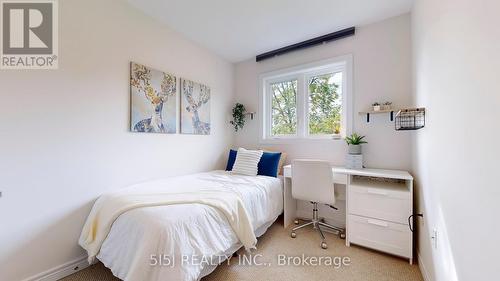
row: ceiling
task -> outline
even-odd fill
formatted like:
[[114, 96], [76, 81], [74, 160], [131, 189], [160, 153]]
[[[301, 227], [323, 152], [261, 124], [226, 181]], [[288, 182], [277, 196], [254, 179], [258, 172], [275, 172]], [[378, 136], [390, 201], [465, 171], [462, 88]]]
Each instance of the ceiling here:
[[258, 54], [352, 26], [357, 26], [381, 20], [409, 12], [414, 0], [245, 0], [128, 0], [132, 5], [193, 41], [209, 49], [232, 62], [237, 62], [251, 58]]

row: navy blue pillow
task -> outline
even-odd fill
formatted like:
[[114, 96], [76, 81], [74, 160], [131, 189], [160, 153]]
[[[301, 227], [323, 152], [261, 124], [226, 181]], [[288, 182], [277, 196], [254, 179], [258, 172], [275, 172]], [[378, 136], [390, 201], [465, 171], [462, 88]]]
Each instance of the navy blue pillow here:
[[258, 175], [261, 175], [273, 177], [277, 177], [278, 173], [279, 163], [281, 156], [281, 152], [264, 152], [258, 164]]
[[229, 152], [228, 161], [226, 167], [226, 171], [231, 171], [235, 162], [237, 153], [237, 151], [232, 149]]

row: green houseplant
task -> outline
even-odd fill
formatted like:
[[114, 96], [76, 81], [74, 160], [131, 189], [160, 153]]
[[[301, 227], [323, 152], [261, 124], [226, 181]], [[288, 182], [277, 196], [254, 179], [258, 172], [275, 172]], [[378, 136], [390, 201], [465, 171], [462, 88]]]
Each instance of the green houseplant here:
[[392, 108], [392, 102], [387, 101], [383, 103], [383, 105], [382, 109], [385, 110], [391, 110]]
[[339, 135], [341, 132], [341, 126], [340, 122], [336, 121], [333, 124], [333, 130], [335, 135]]
[[366, 136], [361, 136], [356, 133], [351, 134], [351, 135], [346, 137], [345, 139], [348, 145], [349, 153], [350, 154], [361, 154], [361, 144], [363, 144], [368, 143], [362, 139], [366, 138], [364, 137]]
[[233, 120], [229, 123], [233, 125], [236, 132], [244, 126], [245, 122], [245, 117], [246, 109], [244, 105], [240, 103], [236, 103], [232, 110], [232, 114]]

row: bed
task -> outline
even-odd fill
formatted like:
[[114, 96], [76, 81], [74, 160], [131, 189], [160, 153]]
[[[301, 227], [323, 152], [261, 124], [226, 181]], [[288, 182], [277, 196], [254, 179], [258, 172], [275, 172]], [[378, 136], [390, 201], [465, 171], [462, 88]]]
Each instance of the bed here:
[[[194, 203], [190, 204], [173, 204], [133, 208], [119, 215], [112, 224], [96, 256], [117, 277], [123, 280], [151, 280], [197, 280], [211, 273], [219, 263], [242, 247], [241, 240], [234, 230], [234, 226], [229, 223], [228, 215], [219, 209], [206, 204]], [[200, 187], [204, 190], [215, 189], [240, 199], [256, 237], [261, 236], [283, 211], [282, 179], [266, 176], [250, 176], [238, 175], [225, 171], [212, 171], [210, 172], [166, 179], [138, 184], [124, 190], [140, 190], [144, 192], [163, 190], [175, 187], [187, 188]]]

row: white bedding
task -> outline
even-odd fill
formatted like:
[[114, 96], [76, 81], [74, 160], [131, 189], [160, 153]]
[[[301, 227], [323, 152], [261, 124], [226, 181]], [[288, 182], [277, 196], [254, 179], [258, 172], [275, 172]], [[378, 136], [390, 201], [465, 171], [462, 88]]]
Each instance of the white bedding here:
[[[212, 207], [201, 204], [181, 204], [177, 205], [157, 206], [134, 209], [122, 214], [113, 224], [110, 231], [101, 248], [97, 258], [112, 270], [113, 274], [121, 279], [134, 281], [175, 280], [197, 280], [213, 270], [215, 262], [238, 249], [241, 245], [224, 214]], [[206, 182], [206, 187], [215, 186], [219, 189], [223, 188], [241, 198], [243, 202], [257, 236], [261, 235], [283, 210], [281, 179], [263, 176], [253, 176], [235, 175], [225, 171], [214, 171], [135, 185], [131, 188], [149, 188], [156, 183], [163, 185], [174, 185]]]

